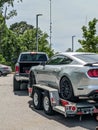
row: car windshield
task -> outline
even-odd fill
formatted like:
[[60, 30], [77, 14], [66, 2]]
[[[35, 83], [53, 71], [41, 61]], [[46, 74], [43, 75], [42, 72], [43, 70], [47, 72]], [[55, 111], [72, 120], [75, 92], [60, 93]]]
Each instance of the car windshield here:
[[45, 54], [22, 54], [21, 57], [20, 61], [47, 61], [47, 58]]
[[82, 55], [78, 54], [73, 56], [77, 58], [78, 58], [84, 61], [84, 62], [91, 63], [96, 63], [97, 62], [98, 64], [98, 54], [80, 54]]

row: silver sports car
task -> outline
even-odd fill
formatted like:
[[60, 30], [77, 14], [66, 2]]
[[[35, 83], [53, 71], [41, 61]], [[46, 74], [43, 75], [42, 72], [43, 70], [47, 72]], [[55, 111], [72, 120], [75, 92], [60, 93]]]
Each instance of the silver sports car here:
[[34, 84], [44, 84], [54, 88], [57, 88], [62, 99], [73, 100], [80, 97], [84, 97], [96, 100], [98, 100], [98, 54], [94, 53], [88, 53], [68, 52], [66, 53], [59, 53], [53, 56], [46, 64], [44, 63], [41, 65], [36, 66], [31, 68], [30, 73], [30, 86], [32, 86]]

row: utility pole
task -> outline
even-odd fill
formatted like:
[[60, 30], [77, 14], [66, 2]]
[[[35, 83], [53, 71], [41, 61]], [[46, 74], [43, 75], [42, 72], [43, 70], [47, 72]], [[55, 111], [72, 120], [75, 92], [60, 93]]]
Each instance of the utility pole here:
[[51, 5], [51, 0], [50, 1], [50, 49], [52, 46], [51, 38], [52, 36], [52, 20], [51, 11], [52, 13], [51, 8], [52, 10]]
[[73, 35], [72, 38], [72, 52], [74, 52], [74, 39], [75, 35]]
[[41, 14], [37, 14], [36, 17], [36, 50], [38, 53], [38, 17], [43, 15]]

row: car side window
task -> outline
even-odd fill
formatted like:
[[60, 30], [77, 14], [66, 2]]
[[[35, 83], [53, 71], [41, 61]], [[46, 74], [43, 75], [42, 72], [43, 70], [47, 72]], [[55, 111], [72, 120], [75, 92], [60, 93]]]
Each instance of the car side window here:
[[55, 56], [53, 57], [49, 60], [47, 64], [50, 65], [59, 65], [70, 64], [72, 61], [73, 60], [65, 56]]
[[47, 56], [44, 54], [22, 54], [20, 60], [21, 61], [47, 61]]
[[55, 56], [53, 57], [49, 60], [47, 64], [50, 65], [57, 65], [60, 61], [61, 58], [57, 56]]
[[61, 59], [63, 60], [59, 63], [62, 64], [70, 64], [73, 60], [66, 56], [65, 56]]

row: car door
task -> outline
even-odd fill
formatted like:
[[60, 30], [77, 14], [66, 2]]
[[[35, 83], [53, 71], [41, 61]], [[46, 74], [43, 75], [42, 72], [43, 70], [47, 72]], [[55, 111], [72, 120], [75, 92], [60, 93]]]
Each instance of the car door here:
[[62, 56], [57, 56], [59, 55], [52, 57], [48, 62], [47, 64], [38, 68], [38, 70], [36, 70], [37, 74], [37, 77], [38, 83], [43, 83], [53, 87], [57, 88], [59, 80], [59, 74], [61, 70], [62, 66], [61, 61], [65, 58]]

